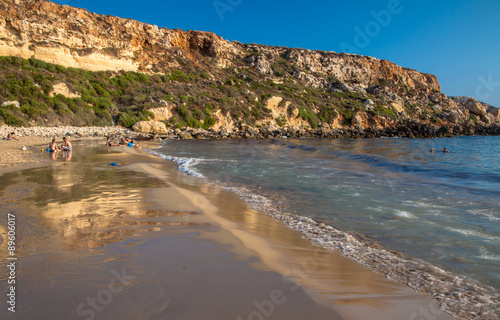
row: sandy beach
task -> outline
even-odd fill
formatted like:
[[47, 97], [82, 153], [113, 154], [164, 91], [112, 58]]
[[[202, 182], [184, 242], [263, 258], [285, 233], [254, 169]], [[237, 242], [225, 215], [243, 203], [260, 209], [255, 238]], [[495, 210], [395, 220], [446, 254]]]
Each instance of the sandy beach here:
[[[46, 146], [51, 141], [50, 138], [40, 137], [19, 137], [18, 140], [0, 140], [0, 144], [2, 151], [0, 154], [0, 172], [4, 172], [10, 170], [20, 170], [26, 167], [20, 167], [19, 165], [35, 164], [40, 163], [41, 159], [37, 159], [35, 155], [41, 154], [39, 146]], [[26, 146], [27, 150], [21, 150], [22, 146]]]
[[[1, 319], [273, 319], [419, 319], [430, 316], [434, 319], [452, 319], [440, 311], [435, 301], [341, 256], [336, 252], [316, 247], [280, 222], [253, 210], [234, 193], [212, 186], [178, 171], [173, 164], [136, 149], [116, 147], [106, 150], [103, 139], [75, 141], [71, 160], [60, 156], [54, 159], [39, 151], [38, 145], [48, 143], [48, 138], [23, 138], [19, 141], [1, 141], [3, 149], [0, 188], [0, 207], [3, 215], [14, 214], [17, 235], [16, 252], [16, 313], [9, 312], [7, 303], [0, 310]], [[7, 257], [7, 217], [0, 222], [2, 257]], [[7, 283], [10, 274], [7, 266], [0, 269], [1, 292], [6, 296], [10, 289]], [[20, 151], [22, 145], [28, 146], [28, 151]]]

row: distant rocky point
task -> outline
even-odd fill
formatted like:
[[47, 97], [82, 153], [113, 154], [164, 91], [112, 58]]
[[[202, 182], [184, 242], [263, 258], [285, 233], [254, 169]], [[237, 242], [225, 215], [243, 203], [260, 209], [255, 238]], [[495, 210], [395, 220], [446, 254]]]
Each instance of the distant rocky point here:
[[[278, 135], [335, 137], [347, 133], [359, 137], [385, 135], [410, 136], [437, 136], [459, 134], [499, 134], [500, 117], [498, 109], [467, 97], [448, 97], [442, 93], [436, 76], [399, 66], [389, 61], [358, 55], [230, 42], [211, 32], [172, 30], [129, 19], [100, 15], [81, 9], [46, 1], [0, 0], [0, 56], [12, 56], [29, 59], [29, 62], [8, 61], [2, 72], [5, 80], [19, 71], [41, 91], [35, 98], [27, 98], [14, 89], [0, 91], [0, 122], [16, 125], [90, 125], [81, 114], [102, 125], [122, 124], [147, 134], [167, 136], [177, 130], [185, 131], [189, 127], [199, 131], [224, 133], [224, 137], [265, 137]], [[37, 60], [59, 65], [65, 68], [41, 66]], [[47, 107], [41, 114], [32, 110], [40, 107], [40, 103]], [[87, 82], [75, 78], [76, 74], [87, 77]], [[82, 69], [94, 72], [85, 74], [72, 69]], [[163, 123], [137, 123], [141, 121], [159, 121]]]

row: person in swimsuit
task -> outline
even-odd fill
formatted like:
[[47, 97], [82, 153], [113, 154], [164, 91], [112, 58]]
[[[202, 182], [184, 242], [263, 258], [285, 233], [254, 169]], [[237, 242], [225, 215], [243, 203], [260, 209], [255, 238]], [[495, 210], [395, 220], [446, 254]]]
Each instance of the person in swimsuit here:
[[49, 152], [56, 152], [60, 149], [57, 145], [56, 140], [56, 138], [53, 138], [51, 143], [49, 145]]
[[67, 140], [67, 137], [63, 137], [64, 145], [62, 146], [62, 150], [66, 151], [70, 151], [72, 150], [72, 146], [68, 138]]
[[106, 146], [118, 146], [118, 144], [115, 144], [111, 142], [111, 138], [108, 136], [105, 138], [107, 139], [106, 142]]
[[10, 132], [12, 133], [9, 133], [6, 139], [7, 140], [20, 140], [15, 136], [15, 132]]

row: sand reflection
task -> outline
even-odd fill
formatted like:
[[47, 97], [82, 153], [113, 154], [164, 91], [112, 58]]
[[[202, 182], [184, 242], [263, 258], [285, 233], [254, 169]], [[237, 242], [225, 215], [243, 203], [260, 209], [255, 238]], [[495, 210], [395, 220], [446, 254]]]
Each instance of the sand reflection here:
[[[194, 223], [165, 219], [161, 219], [197, 214], [193, 212], [177, 212], [165, 210], [144, 210], [138, 202], [131, 201], [131, 196], [138, 199], [141, 195], [137, 193], [132, 195], [116, 195], [82, 200], [77, 202], [63, 203], [49, 203], [47, 209], [44, 213], [44, 217], [50, 220], [52, 225], [59, 232], [65, 250], [79, 251], [106, 247], [108, 245], [126, 240], [142, 233], [160, 231], [166, 227], [173, 226], [194, 225]], [[124, 202], [128, 204], [126, 207], [122, 206]]]

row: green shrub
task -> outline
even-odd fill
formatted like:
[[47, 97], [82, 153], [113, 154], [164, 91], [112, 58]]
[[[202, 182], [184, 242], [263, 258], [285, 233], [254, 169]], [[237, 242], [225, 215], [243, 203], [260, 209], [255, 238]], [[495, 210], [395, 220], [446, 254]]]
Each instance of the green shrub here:
[[277, 122], [278, 126], [283, 127], [286, 122], [286, 119], [276, 118], [275, 121]]
[[122, 112], [121, 112], [118, 114], [117, 123], [118, 124], [124, 127], [129, 128], [133, 126], [133, 124], [134, 124], [140, 120], [136, 117], [130, 116], [129, 114]]
[[181, 119], [186, 119], [190, 116], [190, 112], [186, 105], [185, 107], [182, 105], [176, 108], [176, 112], [183, 118]]
[[[19, 117], [16, 111], [9, 108], [1, 107], [0, 110], [0, 116], [7, 125], [14, 126], [24, 126], [26, 121]], [[20, 110], [19, 113], [21, 113]]]
[[195, 128], [199, 128], [203, 126], [202, 125], [201, 121], [196, 119], [192, 117], [188, 117], [185, 122], [187, 126]]
[[339, 109], [338, 112], [342, 115], [344, 119], [343, 121], [343, 125], [350, 125], [353, 117], [353, 113], [351, 110], [347, 109]]
[[180, 70], [175, 70], [173, 71], [172, 71], [169, 77], [169, 79], [174, 81], [181, 82], [188, 82], [191, 80], [189, 76], [182, 71]]
[[205, 117], [205, 119], [204, 123], [202, 127], [203, 129], [207, 130], [214, 125], [215, 125], [216, 121], [216, 119], [211, 117]]
[[432, 116], [430, 120], [433, 123], [438, 125], [442, 123], [441, 119], [440, 119], [436, 116]]
[[389, 117], [393, 119], [397, 119], [397, 115], [394, 112], [394, 111], [383, 106], [379, 105], [377, 105], [375, 109], [376, 113], [382, 116], [384, 116]]

